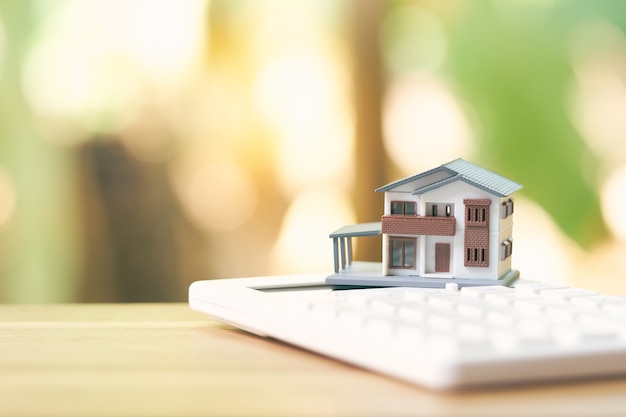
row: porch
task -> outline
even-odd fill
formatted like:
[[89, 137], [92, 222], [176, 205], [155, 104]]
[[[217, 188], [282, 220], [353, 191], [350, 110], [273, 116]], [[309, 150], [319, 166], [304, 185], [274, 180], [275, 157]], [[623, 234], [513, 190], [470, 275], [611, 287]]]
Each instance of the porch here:
[[372, 222], [345, 226], [328, 235], [333, 239], [334, 265], [334, 272], [338, 273], [340, 269], [343, 270], [352, 264], [352, 237], [376, 236], [381, 234], [381, 222]]

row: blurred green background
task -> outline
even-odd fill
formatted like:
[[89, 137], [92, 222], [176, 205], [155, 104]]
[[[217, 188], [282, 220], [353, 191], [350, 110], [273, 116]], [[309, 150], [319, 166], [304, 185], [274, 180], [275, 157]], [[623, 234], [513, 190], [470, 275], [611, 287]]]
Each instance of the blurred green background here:
[[[305, 272], [328, 272], [333, 265], [328, 233], [345, 224], [378, 220], [383, 205], [375, 187], [462, 156], [523, 184], [516, 207], [514, 265], [528, 278], [563, 282], [626, 295], [626, 217], [622, 215], [626, 197], [626, 5], [620, 0], [458, 0], [384, 1], [362, 0], [212, 0], [0, 0], [0, 301], [26, 303], [140, 301], [185, 301], [188, 283], [200, 279]], [[380, 259], [378, 241], [357, 241], [357, 259]]]

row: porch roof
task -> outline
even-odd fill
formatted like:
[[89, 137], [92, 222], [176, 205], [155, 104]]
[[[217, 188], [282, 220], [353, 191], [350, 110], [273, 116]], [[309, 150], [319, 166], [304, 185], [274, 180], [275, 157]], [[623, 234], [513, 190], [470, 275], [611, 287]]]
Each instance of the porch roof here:
[[363, 236], [376, 236], [381, 234], [382, 227], [380, 222], [373, 222], [369, 223], [364, 223], [344, 226], [329, 235], [332, 238], [360, 237]]

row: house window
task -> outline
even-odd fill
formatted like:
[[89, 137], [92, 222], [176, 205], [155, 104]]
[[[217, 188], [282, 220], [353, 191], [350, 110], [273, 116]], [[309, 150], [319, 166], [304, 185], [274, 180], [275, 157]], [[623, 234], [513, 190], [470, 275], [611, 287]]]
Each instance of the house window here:
[[391, 215], [416, 215], [416, 202], [394, 201], [391, 204]]
[[510, 238], [503, 241], [500, 248], [500, 257], [501, 261], [506, 259], [512, 255], [513, 247], [513, 242]]
[[486, 225], [488, 222], [488, 216], [489, 212], [487, 207], [474, 207], [470, 206], [466, 208], [466, 222], [473, 224], [482, 224]]
[[512, 199], [508, 199], [508, 200], [502, 203], [500, 210], [500, 216], [503, 220], [514, 213], [514, 203]]
[[474, 267], [489, 267], [488, 256], [488, 249], [484, 247], [466, 247], [465, 266]]
[[416, 240], [408, 238], [390, 238], [390, 267], [394, 268], [415, 269], [416, 265]]
[[453, 216], [453, 204], [437, 203], [426, 203], [425, 211], [426, 215], [434, 217], [449, 217]]

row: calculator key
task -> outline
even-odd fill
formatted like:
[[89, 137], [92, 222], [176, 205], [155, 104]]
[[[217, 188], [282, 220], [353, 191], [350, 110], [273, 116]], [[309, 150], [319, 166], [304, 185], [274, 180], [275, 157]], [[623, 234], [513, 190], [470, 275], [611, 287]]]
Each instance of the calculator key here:
[[414, 321], [412, 322], [420, 323], [424, 321], [426, 317], [428, 310], [420, 306], [412, 305], [402, 305], [398, 307], [398, 312], [397, 314], [399, 318], [409, 321]]
[[373, 312], [378, 314], [389, 315], [393, 315], [397, 308], [397, 304], [389, 301], [389, 300], [380, 299], [376, 299], [371, 301], [370, 305]]
[[505, 293], [515, 291], [508, 287], [497, 285], [492, 286], [487, 286], [465, 287], [461, 288], [461, 294], [464, 296], [479, 298], [483, 298], [486, 294], [491, 293]]
[[553, 284], [541, 282], [527, 282], [521, 283], [516, 284], [515, 289], [518, 293], [525, 295], [534, 294], [539, 294], [541, 290], [552, 289], [563, 289], [568, 288], [567, 286], [558, 284]]
[[539, 294], [543, 296], [548, 300], [555, 301], [568, 301], [575, 297], [581, 297], [594, 296], [598, 294], [597, 292], [582, 289], [574, 288], [563, 288], [561, 289], [551, 288], [549, 289], [539, 290]]
[[485, 318], [489, 324], [496, 326], [511, 326], [515, 325], [517, 318], [511, 310], [505, 309], [494, 309], [487, 311]]
[[365, 328], [368, 334], [372, 335], [375, 338], [389, 338], [393, 332], [394, 328], [393, 322], [389, 320], [378, 318], [368, 318], [365, 323]]
[[427, 301], [429, 305], [434, 308], [443, 309], [454, 309], [457, 303], [457, 298], [460, 296], [457, 291], [456, 293], [452, 293], [436, 295], [431, 296], [427, 297]]
[[454, 328], [456, 319], [445, 315], [439, 314], [429, 314], [426, 318], [427, 325], [436, 330], [446, 331], [450, 331]]
[[462, 297], [461, 299], [457, 300], [456, 309], [459, 315], [463, 317], [470, 318], [479, 318], [483, 316], [489, 307], [480, 299], [474, 299], [467, 297]]
[[444, 295], [449, 293], [442, 289], [425, 289], [411, 288], [406, 290], [404, 294], [404, 299], [410, 301], [425, 302], [429, 296], [436, 295]]

